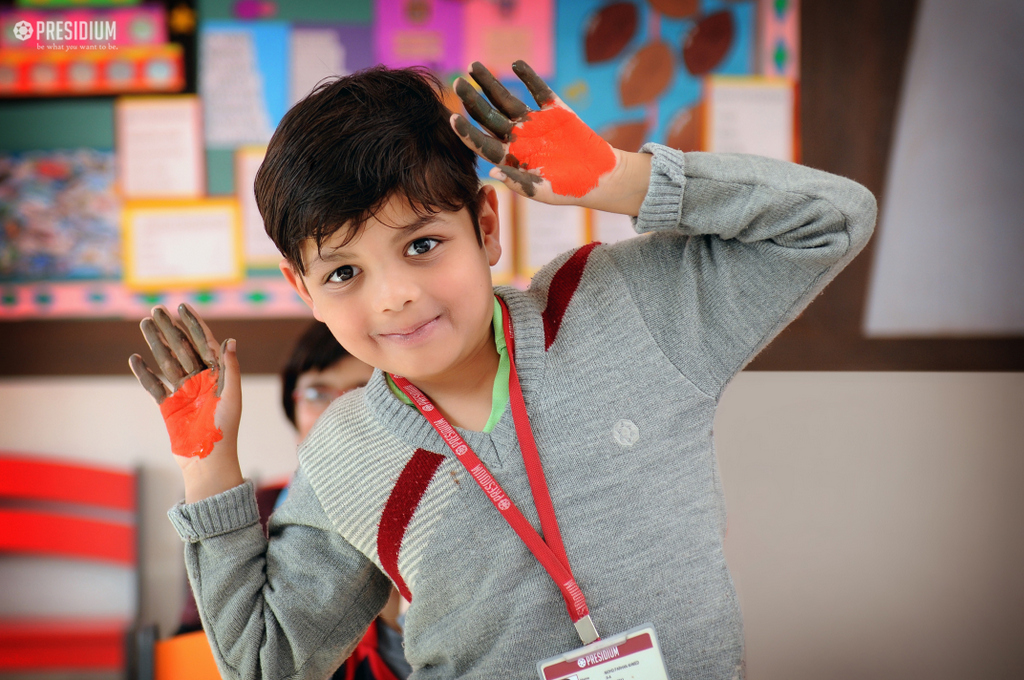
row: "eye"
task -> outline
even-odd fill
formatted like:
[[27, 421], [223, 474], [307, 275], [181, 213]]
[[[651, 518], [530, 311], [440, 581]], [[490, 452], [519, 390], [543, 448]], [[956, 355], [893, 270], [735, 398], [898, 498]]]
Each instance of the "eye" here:
[[341, 283], [346, 282], [353, 278], [359, 271], [357, 267], [350, 265], [343, 265], [332, 272], [328, 277], [327, 281], [331, 283]]
[[421, 238], [413, 241], [406, 250], [406, 255], [422, 255], [434, 249], [440, 242], [439, 240], [431, 238]]

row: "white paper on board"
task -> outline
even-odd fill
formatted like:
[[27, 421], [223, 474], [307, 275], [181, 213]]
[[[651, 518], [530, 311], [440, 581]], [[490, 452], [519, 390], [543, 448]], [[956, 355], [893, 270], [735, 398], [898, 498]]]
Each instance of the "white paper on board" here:
[[292, 106], [306, 97], [322, 79], [329, 77], [349, 75], [346, 65], [346, 50], [344, 45], [339, 39], [337, 32], [329, 29], [299, 28], [292, 30], [290, 34], [290, 54], [291, 58], [289, 92]]
[[131, 231], [133, 280], [137, 283], [207, 280], [215, 281], [236, 278], [240, 275], [235, 211], [231, 209], [213, 208], [208, 210], [159, 208], [151, 210], [135, 210], [129, 225]]
[[900, 103], [874, 247], [864, 331], [868, 337], [919, 337], [1024, 336], [1024, 167], [1020, 159], [1024, 144], [1024, 62], [1021, 58], [1021, 37], [1024, 33], [1024, 3], [993, 0], [959, 3], [924, 0], [920, 5]]
[[521, 216], [519, 226], [523, 233], [520, 242], [522, 244], [521, 261], [527, 275], [531, 275], [558, 255], [586, 244], [586, 209], [578, 206], [551, 205], [527, 199], [520, 198], [518, 204]]
[[637, 236], [637, 232], [634, 229], [630, 216], [593, 210], [592, 214], [593, 240], [606, 244], [614, 243], [629, 238]]
[[203, 171], [205, 164], [201, 133], [199, 100], [193, 96], [123, 98], [118, 100], [116, 106], [118, 172], [122, 194], [127, 198], [194, 198], [203, 194], [205, 180]]
[[709, 132], [707, 151], [751, 154], [789, 161], [793, 161], [794, 137], [794, 100], [792, 83], [783, 79], [718, 77], [708, 79], [707, 103]]

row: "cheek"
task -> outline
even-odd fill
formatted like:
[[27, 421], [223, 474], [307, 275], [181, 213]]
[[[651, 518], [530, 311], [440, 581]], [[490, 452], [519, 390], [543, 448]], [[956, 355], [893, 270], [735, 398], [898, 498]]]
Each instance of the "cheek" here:
[[300, 403], [296, 405], [295, 417], [296, 415], [296, 426], [300, 436], [304, 438], [312, 428], [316, 421], [325, 409], [320, 407], [305, 403]]

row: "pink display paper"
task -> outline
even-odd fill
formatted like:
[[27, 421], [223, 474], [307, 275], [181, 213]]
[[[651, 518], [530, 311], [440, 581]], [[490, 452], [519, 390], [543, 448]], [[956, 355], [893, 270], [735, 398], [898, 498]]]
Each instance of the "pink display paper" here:
[[236, 285], [197, 289], [139, 292], [130, 290], [119, 281], [15, 283], [9, 284], [0, 283], [0, 320], [30, 319], [111, 318], [140, 319], [148, 315], [151, 308], [158, 303], [174, 310], [181, 302], [188, 302], [206, 319], [235, 318], [309, 318], [311, 312], [282, 276], [268, 277], [251, 277]]
[[462, 52], [462, 37], [464, 14], [463, 3], [456, 0], [377, 0], [374, 32], [377, 61], [391, 67], [404, 67], [423, 64], [441, 75], [464, 71], [465, 58]]
[[552, 78], [554, 74], [554, 9], [553, 0], [506, 0], [500, 3], [489, 0], [468, 0], [465, 4], [465, 53], [468, 61], [480, 61], [499, 78], [516, 78], [510, 66], [517, 59], [525, 60], [542, 78]]
[[763, 75], [799, 80], [799, 0], [760, 0], [758, 9], [761, 37], [759, 42], [761, 71]]

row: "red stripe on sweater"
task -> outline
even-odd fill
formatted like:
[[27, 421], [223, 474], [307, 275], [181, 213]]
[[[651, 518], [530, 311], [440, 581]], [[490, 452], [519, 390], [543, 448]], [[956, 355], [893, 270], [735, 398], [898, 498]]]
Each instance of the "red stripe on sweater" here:
[[401, 544], [408, 526], [437, 469], [444, 460], [444, 456], [418, 448], [401, 473], [384, 507], [378, 529], [377, 548], [380, 561], [384, 569], [405, 599], [411, 602], [412, 596], [398, 569], [398, 560]]
[[549, 287], [547, 304], [542, 316], [545, 335], [545, 350], [549, 349], [554, 342], [566, 310], [581, 279], [588, 259], [592, 251], [600, 243], [592, 242], [580, 248], [558, 269], [553, 278]]

